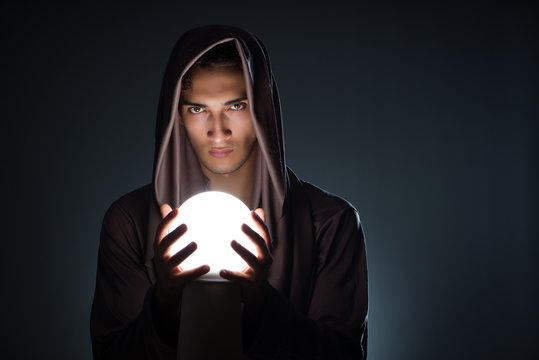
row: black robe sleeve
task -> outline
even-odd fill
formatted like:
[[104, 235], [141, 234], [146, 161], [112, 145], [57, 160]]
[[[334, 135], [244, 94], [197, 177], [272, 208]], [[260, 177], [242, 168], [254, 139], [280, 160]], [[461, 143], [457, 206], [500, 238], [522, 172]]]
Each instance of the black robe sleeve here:
[[122, 207], [121, 202], [116, 202], [110, 208], [104, 217], [99, 246], [96, 286], [91, 316], [91, 333], [94, 359], [176, 359], [176, 349], [169, 346], [159, 337], [154, 327], [151, 307], [153, 292], [153, 287], [148, 277], [144, 264], [144, 252], [141, 245], [142, 230], [138, 219], [134, 219], [132, 214]]
[[330, 217], [321, 224], [316, 234], [318, 264], [316, 271], [314, 285], [307, 314], [302, 314], [295, 309], [292, 303], [273, 288], [270, 288], [262, 320], [248, 350], [248, 357], [255, 359], [366, 359], [367, 331], [367, 270], [364, 237], [357, 213], [353, 208], [348, 207]]

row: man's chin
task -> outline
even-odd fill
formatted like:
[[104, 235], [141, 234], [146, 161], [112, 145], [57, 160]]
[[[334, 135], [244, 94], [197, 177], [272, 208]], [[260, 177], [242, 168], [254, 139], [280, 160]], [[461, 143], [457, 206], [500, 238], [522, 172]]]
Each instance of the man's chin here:
[[208, 166], [208, 164], [204, 164], [205, 168], [210, 172], [216, 175], [226, 175], [231, 174], [237, 171], [241, 166], [237, 167], [229, 166]]

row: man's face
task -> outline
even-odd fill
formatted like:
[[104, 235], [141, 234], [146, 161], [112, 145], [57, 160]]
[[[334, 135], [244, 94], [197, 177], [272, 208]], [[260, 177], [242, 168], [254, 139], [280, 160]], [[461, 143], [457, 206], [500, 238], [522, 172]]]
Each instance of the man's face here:
[[216, 174], [230, 174], [240, 169], [253, 153], [256, 137], [249, 110], [243, 74], [237, 71], [225, 70], [216, 70], [212, 71], [197, 69], [191, 75], [191, 85], [190, 89], [182, 91], [180, 112], [181, 122], [185, 127], [187, 134], [205, 174], [209, 172]]

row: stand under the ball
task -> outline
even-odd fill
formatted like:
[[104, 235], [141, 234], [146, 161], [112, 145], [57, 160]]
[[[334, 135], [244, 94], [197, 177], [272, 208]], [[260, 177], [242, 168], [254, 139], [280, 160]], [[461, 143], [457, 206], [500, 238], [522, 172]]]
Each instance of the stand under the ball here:
[[178, 360], [213, 359], [241, 359], [242, 355], [241, 330], [241, 302], [239, 285], [228, 282], [199, 280], [186, 285], [183, 291], [178, 346]]

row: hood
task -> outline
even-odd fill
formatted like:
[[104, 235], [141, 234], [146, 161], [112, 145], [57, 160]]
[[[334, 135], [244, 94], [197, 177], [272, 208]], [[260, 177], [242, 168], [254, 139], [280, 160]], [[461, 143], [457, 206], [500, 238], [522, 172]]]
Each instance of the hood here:
[[266, 221], [273, 247], [273, 262], [268, 281], [285, 296], [293, 301], [296, 307], [304, 313], [308, 307], [309, 295], [312, 290], [312, 276], [316, 258], [303, 254], [314, 254], [313, 223], [309, 201], [302, 187], [302, 183], [286, 166], [285, 161], [279, 96], [266, 49], [254, 35], [234, 27], [217, 25], [201, 27], [187, 32], [176, 43], [167, 66], [161, 91], [157, 119], [152, 191], [149, 207], [149, 223], [146, 246], [145, 263], [150, 280], [154, 284], [156, 277], [152, 262], [156, 228], [161, 220], [159, 206], [165, 203], [177, 208], [193, 195], [207, 190], [207, 180], [203, 175], [199, 163], [185, 131], [179, 120], [178, 105], [181, 89], [181, 78], [200, 56], [218, 44], [233, 40], [242, 60], [249, 108], [257, 138], [257, 163], [255, 169], [251, 209], [263, 207], [266, 217]]
[[274, 230], [274, 225], [283, 215], [283, 209], [288, 179], [285, 162], [279, 97], [275, 81], [271, 69], [268, 55], [262, 43], [253, 35], [240, 29], [228, 26], [216, 25], [197, 28], [185, 33], [176, 43], [167, 66], [161, 90], [156, 127], [155, 155], [153, 173], [153, 188], [157, 205], [168, 203], [173, 207], [178, 207], [190, 197], [207, 189], [206, 180], [202, 173], [199, 163], [188, 139], [184, 128], [179, 122], [178, 104], [181, 90], [181, 79], [193, 63], [207, 51], [218, 44], [230, 41], [234, 42], [242, 60], [249, 108], [257, 138], [258, 156], [254, 179], [253, 201], [249, 208], [263, 207], [270, 230]]

